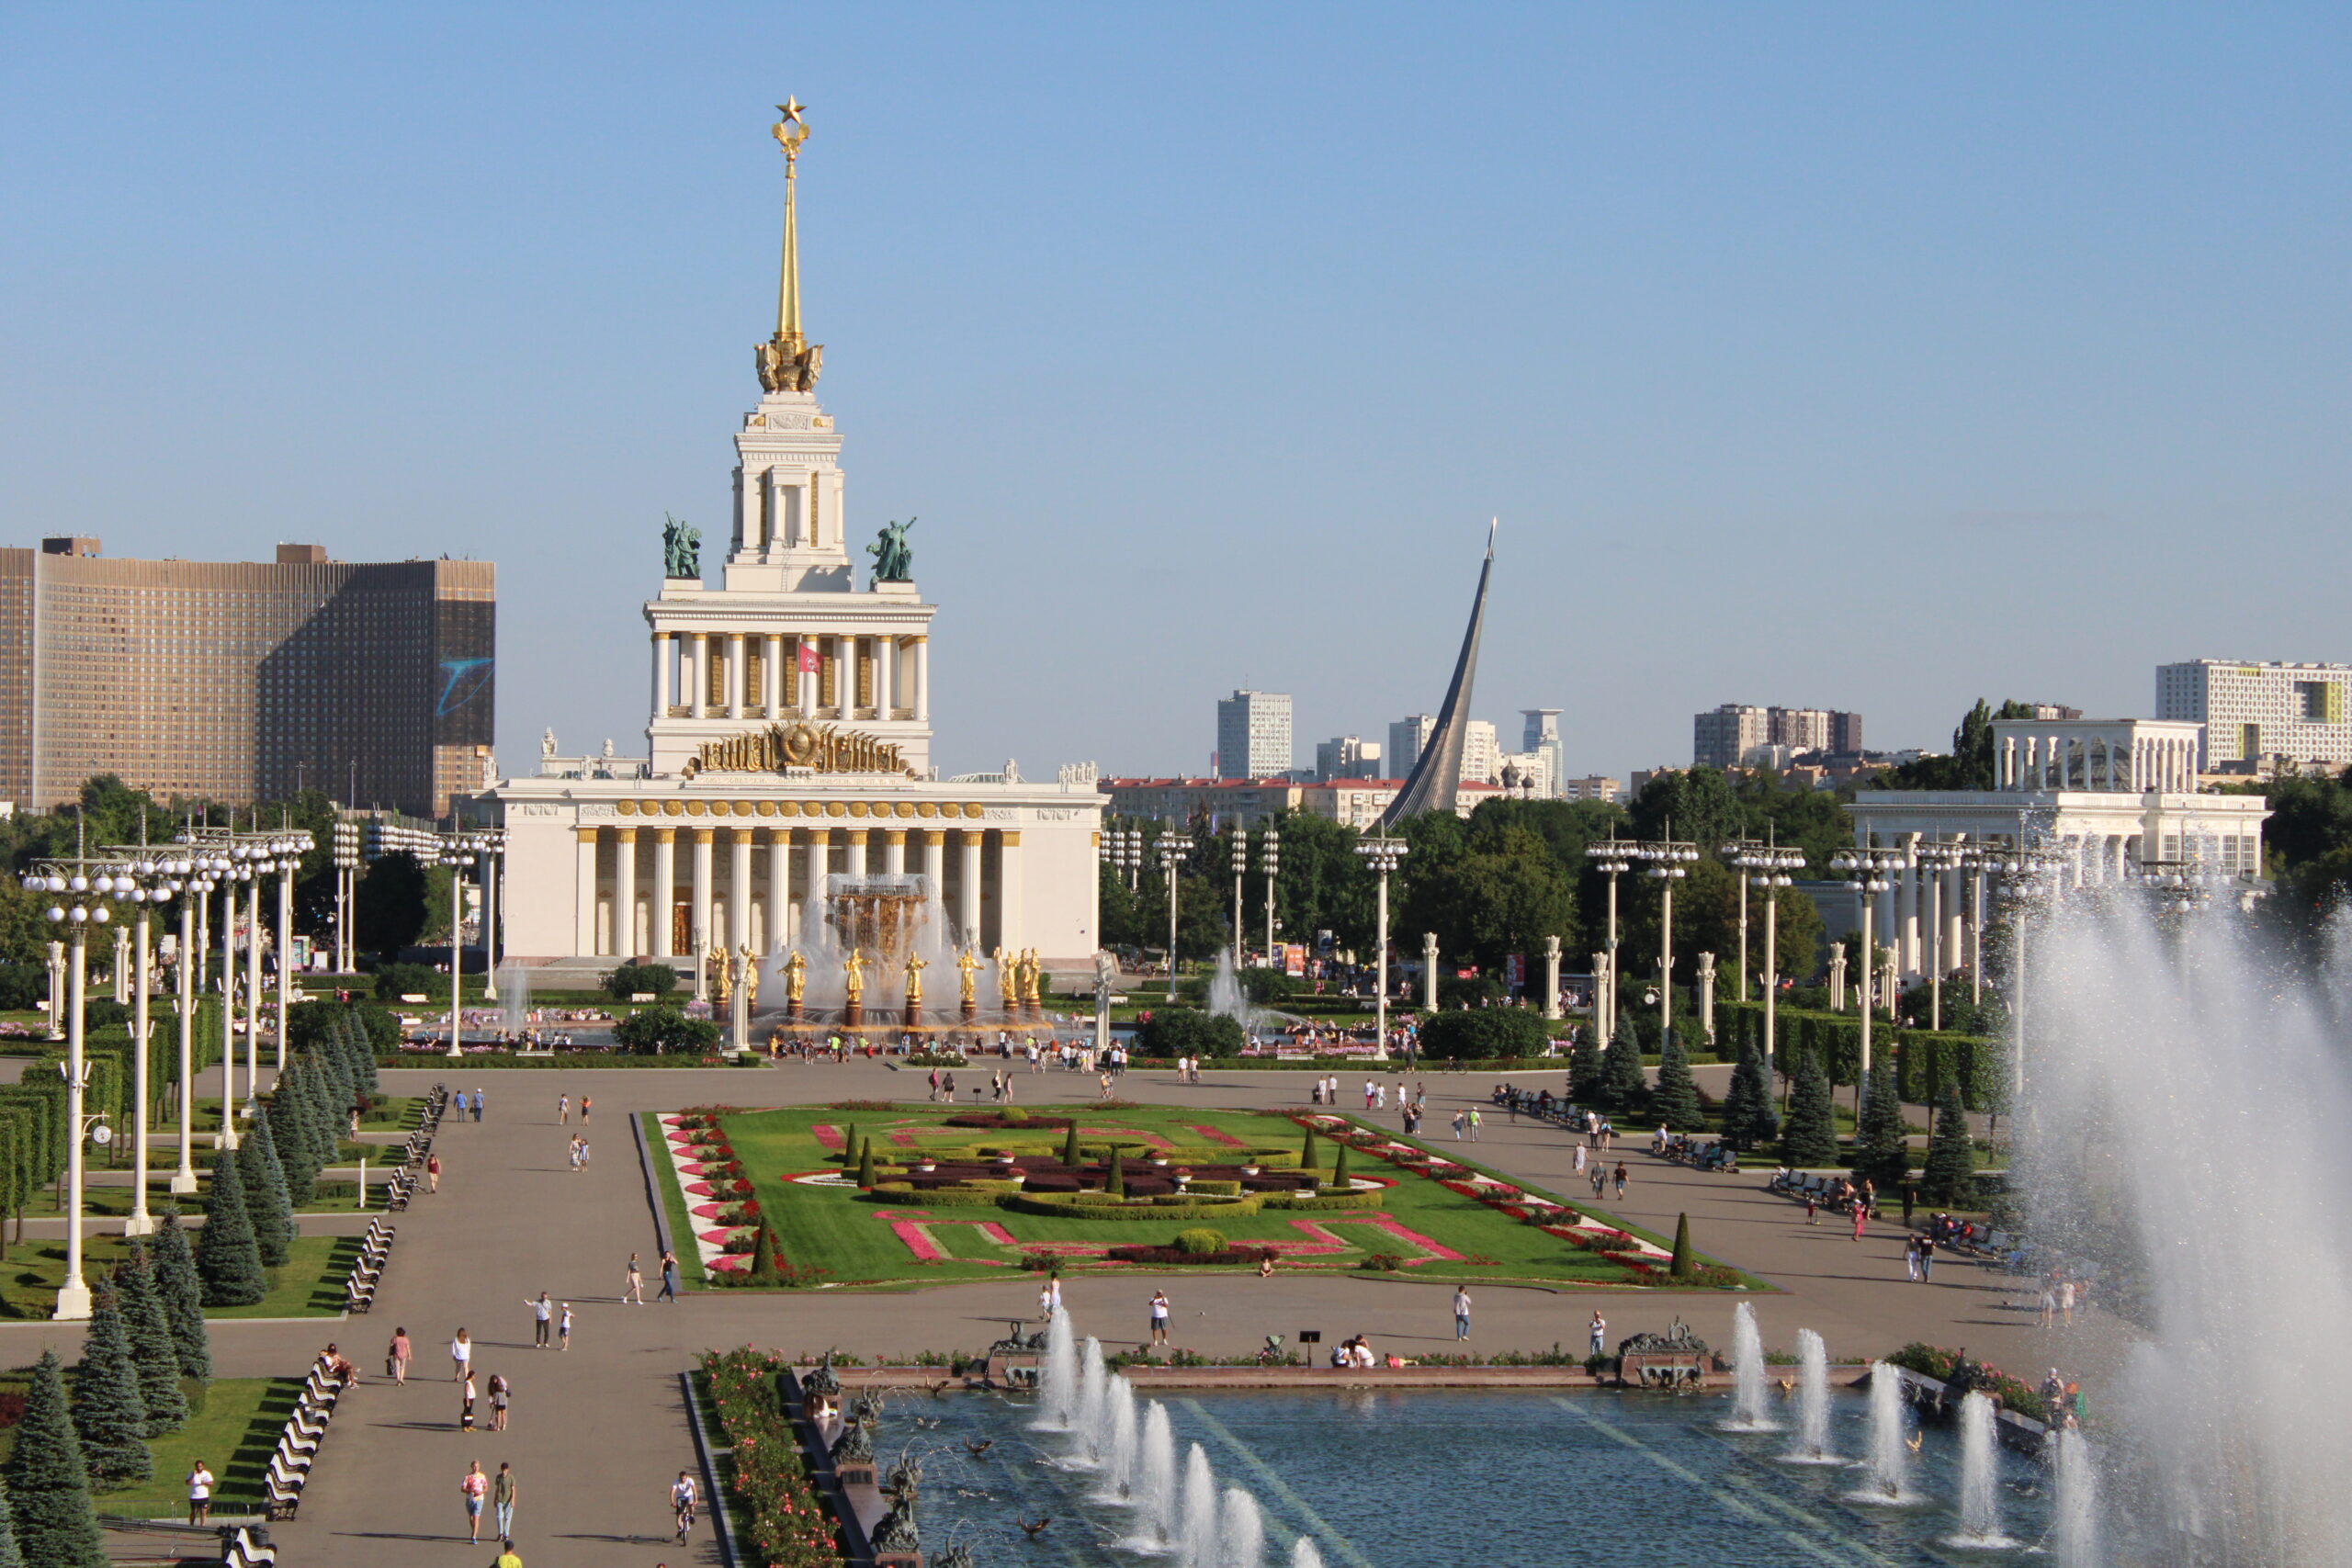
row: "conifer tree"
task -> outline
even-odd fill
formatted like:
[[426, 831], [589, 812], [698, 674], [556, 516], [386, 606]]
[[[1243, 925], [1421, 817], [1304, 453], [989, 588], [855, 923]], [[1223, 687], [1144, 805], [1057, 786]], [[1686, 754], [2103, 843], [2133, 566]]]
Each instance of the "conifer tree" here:
[[1637, 1030], [1629, 1025], [1621, 1029], [1605, 1055], [1601, 1100], [1618, 1113], [1636, 1114], [1644, 1108], [1648, 1095], [1643, 1070]]
[[1722, 1128], [1724, 1135], [1737, 1149], [1746, 1150], [1768, 1146], [1779, 1134], [1779, 1119], [1772, 1103], [1770, 1078], [1763, 1066], [1762, 1056], [1753, 1037], [1744, 1039], [1722, 1108]]
[[85, 1332], [84, 1353], [73, 1381], [72, 1416], [90, 1477], [104, 1483], [120, 1484], [151, 1479], [153, 1461], [144, 1440], [148, 1419], [128, 1334], [116, 1298], [109, 1292], [99, 1297]]
[[250, 1128], [241, 1142], [236, 1157], [247, 1211], [260, 1259], [265, 1267], [281, 1266], [288, 1261], [296, 1228], [288, 1187], [273, 1144], [271, 1120], [266, 1107], [257, 1107]]
[[1927, 1151], [1920, 1190], [1922, 1198], [1933, 1205], [1962, 1205], [1973, 1200], [1975, 1182], [1973, 1148], [1956, 1074], [1947, 1073], [1936, 1110], [1934, 1126]]
[[13, 1515], [8, 1499], [5, 1482], [0, 1482], [0, 1568], [25, 1568], [25, 1560], [17, 1547]]
[[749, 1271], [749, 1280], [755, 1284], [772, 1285], [778, 1282], [778, 1243], [772, 1224], [763, 1219], [759, 1225]]
[[158, 1292], [154, 1264], [142, 1255], [115, 1272], [114, 1282], [147, 1415], [144, 1437], [159, 1438], [185, 1424], [188, 1412], [178, 1381], [180, 1374], [179, 1358]]
[[857, 1162], [860, 1147], [856, 1123], [850, 1123], [846, 1129], [842, 1160], [845, 1168]]
[[1695, 1263], [1690, 1242], [1689, 1222], [1687, 1213], [1679, 1214], [1669, 1266], [1669, 1276], [1676, 1279], [1690, 1279], [1696, 1274]]
[[1800, 1057], [1788, 1116], [1781, 1134], [1781, 1161], [1792, 1168], [1818, 1168], [1835, 1164], [1839, 1155], [1831, 1087], [1817, 1053], [1807, 1050]]
[[1338, 1145], [1330, 1185], [1342, 1190], [1350, 1188], [1349, 1161], [1350, 1145], [1343, 1141]]
[[872, 1190], [876, 1181], [876, 1176], [873, 1145], [869, 1135], [863, 1143], [858, 1163], [857, 1185], [863, 1190]]
[[1871, 1066], [1858, 1128], [1852, 1171], [1856, 1180], [1869, 1179], [1881, 1192], [1890, 1190], [1904, 1181], [1909, 1170], [1909, 1151], [1904, 1125], [1901, 1104], [1892, 1056], [1883, 1056]]
[[207, 1218], [196, 1243], [195, 1260], [206, 1306], [238, 1306], [256, 1303], [266, 1295], [268, 1287], [248, 1213], [236, 1156], [218, 1158], [213, 1166]]
[[45, 1352], [34, 1370], [11, 1452], [0, 1474], [5, 1481], [17, 1550], [34, 1568], [110, 1568], [90, 1496], [89, 1479], [78, 1437], [72, 1421], [60, 1361], [53, 1352]]
[[1124, 1172], [1124, 1151], [1114, 1145], [1111, 1152], [1109, 1167], [1105, 1183], [1105, 1191], [1116, 1197], [1124, 1198], [1126, 1192]]
[[1588, 1024], [1577, 1028], [1572, 1046], [1568, 1071], [1569, 1091], [1572, 1100], [1583, 1106], [1598, 1103], [1605, 1078], [1606, 1066], [1604, 1055], [1596, 1026]]
[[1679, 1030], [1668, 1032], [1662, 1051], [1658, 1077], [1651, 1094], [1649, 1115], [1673, 1131], [1694, 1131], [1705, 1127], [1705, 1118]]
[[1061, 1156], [1061, 1163], [1067, 1167], [1077, 1168], [1081, 1164], [1081, 1155], [1077, 1121], [1073, 1115], [1067, 1134]]
[[179, 1225], [176, 1210], [164, 1213], [153, 1247], [156, 1293], [171, 1332], [180, 1376], [209, 1382], [213, 1377], [208, 1330], [203, 1315], [201, 1279], [196, 1267], [187, 1231]]
[[361, 1090], [372, 1098], [380, 1094], [381, 1090], [372, 1038], [368, 1032], [365, 1018], [355, 1005], [346, 1014], [346, 1047], [352, 1057]]
[[1306, 1132], [1302, 1146], [1299, 1168], [1303, 1171], [1311, 1172], [1320, 1170], [1320, 1158], [1317, 1135], [1313, 1129], [1309, 1128]]

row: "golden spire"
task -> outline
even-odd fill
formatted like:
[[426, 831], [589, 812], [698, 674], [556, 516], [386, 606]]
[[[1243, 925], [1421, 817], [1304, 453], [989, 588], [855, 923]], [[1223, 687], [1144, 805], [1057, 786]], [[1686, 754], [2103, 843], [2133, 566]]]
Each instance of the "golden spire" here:
[[821, 365], [821, 346], [807, 344], [801, 328], [797, 231], [797, 162], [800, 148], [810, 134], [800, 104], [789, 95], [786, 103], [777, 107], [782, 117], [771, 132], [786, 158], [786, 186], [776, 329], [773, 339], [757, 346], [756, 356], [763, 387], [767, 392], [812, 390]]

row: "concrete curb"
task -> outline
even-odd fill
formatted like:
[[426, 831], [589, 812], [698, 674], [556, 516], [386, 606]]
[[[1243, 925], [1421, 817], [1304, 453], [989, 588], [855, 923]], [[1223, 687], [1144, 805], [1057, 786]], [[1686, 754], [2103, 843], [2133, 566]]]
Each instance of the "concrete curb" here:
[[704, 1476], [709, 1513], [726, 1568], [734, 1568], [739, 1562], [729, 1516], [729, 1502], [717, 1470], [715, 1450], [710, 1447], [698, 1398], [694, 1390], [691, 1371], [682, 1371], [677, 1375], [689, 1416], [698, 1459]]
[[636, 1143], [646, 1188], [646, 1195], [655, 1228], [657, 1258], [673, 1251], [659, 1174], [654, 1168], [644, 1129], [643, 1111], [628, 1113]]

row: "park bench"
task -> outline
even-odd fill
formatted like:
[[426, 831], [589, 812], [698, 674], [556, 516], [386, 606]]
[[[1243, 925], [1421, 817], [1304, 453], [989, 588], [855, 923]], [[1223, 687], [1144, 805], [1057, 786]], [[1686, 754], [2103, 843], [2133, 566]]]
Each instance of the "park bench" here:
[[266, 1530], [258, 1534], [249, 1528], [241, 1526], [222, 1532], [225, 1538], [220, 1562], [222, 1568], [273, 1568], [276, 1559], [275, 1548], [267, 1542]]

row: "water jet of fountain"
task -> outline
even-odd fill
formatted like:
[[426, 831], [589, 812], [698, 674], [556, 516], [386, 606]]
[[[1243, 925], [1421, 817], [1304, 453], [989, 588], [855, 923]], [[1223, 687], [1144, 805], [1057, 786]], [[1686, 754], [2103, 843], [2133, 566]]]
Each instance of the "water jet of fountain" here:
[[1148, 1404], [1143, 1427], [1139, 1474], [1132, 1494], [1159, 1545], [1172, 1546], [1177, 1539], [1179, 1500], [1177, 1470], [1171, 1425], [1164, 1406], [1156, 1400]]
[[1744, 1301], [1736, 1303], [1735, 1310], [1733, 1362], [1735, 1382], [1734, 1414], [1726, 1427], [1736, 1431], [1767, 1431], [1778, 1429], [1768, 1415], [1764, 1351], [1753, 1304]]
[[1218, 1568], [1262, 1568], [1263, 1526], [1260, 1507], [1252, 1493], [1234, 1486], [1225, 1491], [1218, 1562]]
[[1218, 1568], [1218, 1496], [1216, 1479], [1203, 1447], [1197, 1442], [1190, 1447], [1184, 1476], [1179, 1560], [1183, 1568]]
[[528, 1027], [529, 1001], [529, 972], [526, 967], [510, 962], [500, 965], [500, 982], [503, 1011], [502, 1023], [511, 1041], [519, 1043], [524, 1031]]
[[1105, 1463], [1107, 1493], [1114, 1498], [1132, 1498], [1136, 1488], [1138, 1435], [1136, 1408], [1132, 1383], [1122, 1375], [1109, 1379], [1110, 1441]]
[[1792, 1461], [1808, 1463], [1836, 1462], [1828, 1441], [1829, 1401], [1826, 1345], [1817, 1333], [1808, 1328], [1801, 1328], [1797, 1335], [1800, 1366], [1797, 1393], [1799, 1435], [1797, 1444], [1785, 1457]]
[[1960, 1412], [1961, 1463], [1958, 1501], [1961, 1518], [1961, 1544], [1988, 1547], [2001, 1542], [1997, 1505], [1997, 1437], [1995, 1408], [1987, 1395], [1973, 1390], [1962, 1400]]
[[1046, 1359], [1040, 1371], [1040, 1415], [1035, 1425], [1040, 1430], [1067, 1430], [1071, 1427], [1077, 1409], [1079, 1374], [1076, 1348], [1068, 1311], [1056, 1309], [1048, 1325]]
[[1324, 1561], [1311, 1536], [1300, 1535], [1294, 1544], [1290, 1560], [1290, 1568], [1324, 1568]]
[[2054, 1504], [2051, 1550], [2058, 1568], [2096, 1568], [2095, 1486], [2086, 1443], [2078, 1431], [2062, 1430], [2056, 1434]]
[[1908, 1501], [1905, 1409], [1900, 1379], [1893, 1367], [1882, 1360], [1871, 1367], [1869, 1394], [1869, 1485], [1857, 1500], [1894, 1504]]
[[1110, 1439], [1106, 1366], [1098, 1338], [1089, 1335], [1082, 1347], [1080, 1375], [1073, 1424], [1080, 1438], [1080, 1458], [1099, 1466], [1107, 1460]]

